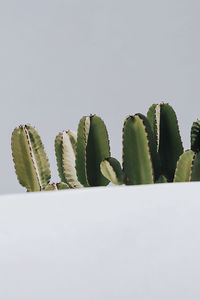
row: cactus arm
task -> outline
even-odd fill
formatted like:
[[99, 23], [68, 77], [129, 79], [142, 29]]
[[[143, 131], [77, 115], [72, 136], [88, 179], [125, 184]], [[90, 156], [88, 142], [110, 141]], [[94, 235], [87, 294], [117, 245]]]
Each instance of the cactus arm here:
[[148, 135], [143, 120], [139, 115], [134, 115], [136, 116], [131, 116], [127, 117], [124, 123], [123, 132], [123, 155], [122, 159], [123, 163], [123, 170], [125, 174], [125, 184], [129, 185], [140, 184], [149, 184], [154, 182], [153, 174], [153, 170], [150, 152], [148, 139]]
[[90, 118], [90, 129], [88, 137], [88, 141], [86, 150], [87, 156], [86, 155], [87, 163], [87, 175], [88, 181], [91, 186], [106, 186], [109, 182], [102, 174], [100, 169], [100, 165], [101, 161], [110, 156], [110, 149], [108, 135], [106, 127], [102, 119], [99, 117], [95, 115], [91, 115]]
[[119, 185], [123, 184], [124, 176], [121, 166], [118, 160], [114, 158], [110, 157], [105, 159], [101, 162], [100, 167], [101, 171], [104, 177], [106, 178], [114, 184]]
[[173, 181], [176, 165], [180, 155], [183, 153], [183, 148], [179, 130], [177, 118], [175, 112], [172, 107], [168, 104], [161, 104], [160, 107], [160, 133], [159, 152], [161, 164], [161, 170], [162, 174], [166, 176], [168, 180], [169, 181]]
[[167, 183], [167, 180], [165, 176], [161, 175], [160, 175], [158, 179], [155, 183]]
[[195, 152], [199, 152], [200, 150], [200, 120], [195, 121], [197, 122], [193, 122], [191, 130], [191, 150], [193, 150]]
[[177, 163], [177, 164], [174, 177], [174, 182], [189, 182], [191, 179], [192, 171], [195, 155], [195, 153], [191, 150], [187, 150], [189, 151], [185, 151], [180, 157]]
[[76, 166], [77, 176], [79, 181], [82, 185], [86, 187], [90, 186], [87, 178], [86, 165], [86, 149], [88, 138], [90, 126], [90, 117], [83, 117], [80, 121], [78, 127], [77, 143], [76, 152]]
[[30, 125], [26, 125], [15, 128], [12, 134], [11, 144], [12, 150], [13, 159], [18, 180], [22, 186], [26, 187], [29, 192], [35, 191], [39, 191], [45, 188], [45, 186], [49, 183], [50, 179], [50, 171], [48, 159], [45, 152], [44, 147], [38, 134], [34, 128]]
[[195, 159], [194, 157], [192, 172], [191, 177], [191, 181], [200, 181], [200, 152], [199, 152], [195, 154]]
[[77, 139], [77, 133], [73, 131], [69, 130], [68, 129], [67, 134], [69, 137], [71, 145], [73, 149], [73, 151], [76, 157], [76, 153]]

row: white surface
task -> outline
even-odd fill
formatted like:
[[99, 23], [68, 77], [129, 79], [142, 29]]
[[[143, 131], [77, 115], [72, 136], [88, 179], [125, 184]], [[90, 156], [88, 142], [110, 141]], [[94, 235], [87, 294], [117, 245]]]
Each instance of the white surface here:
[[0, 197], [0, 299], [7, 300], [118, 300], [173, 300], [200, 299], [200, 288], [199, 284], [200, 270], [200, 201], [199, 197], [200, 183], [190, 183], [188, 184], [169, 184], [149, 186], [98, 188], [90, 188], [81, 190], [12, 195]]
[[140, 112], [146, 114], [148, 108], [151, 104], [166, 101], [170, 102], [177, 112], [184, 143], [187, 150], [190, 140], [190, 129], [193, 121], [200, 117], [200, 90], [199, 86], [200, 70], [200, 36], [199, 32], [200, 24], [200, 0], [62, 0], [0, 0], [0, 100], [1, 106], [0, 129], [1, 150], [0, 161], [0, 193], [22, 192], [23, 188], [18, 183], [15, 175], [11, 157], [10, 144], [11, 133], [15, 126], [26, 123], [35, 125], [41, 136], [50, 160], [53, 177], [52, 181], [58, 181], [54, 150], [54, 140], [59, 131], [68, 129], [77, 130], [78, 122], [83, 115], [95, 113], [103, 118], [108, 128], [110, 136], [113, 156], [121, 159], [121, 145], [123, 121], [127, 115]]

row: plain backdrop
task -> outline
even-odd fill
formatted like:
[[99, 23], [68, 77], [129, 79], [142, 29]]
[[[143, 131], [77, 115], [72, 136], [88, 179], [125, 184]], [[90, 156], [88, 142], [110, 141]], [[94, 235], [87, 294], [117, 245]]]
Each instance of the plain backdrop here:
[[190, 129], [193, 121], [200, 117], [200, 37], [199, 33], [200, 23], [199, 13], [200, 9], [200, 1], [196, 0], [137, 0], [98, 0], [30, 0], [9, 0], [5, 1], [0, 0], [0, 99], [1, 103], [0, 126], [1, 145], [0, 166], [1, 177], [0, 184], [0, 193], [10, 193], [24, 191], [17, 181], [14, 171], [10, 147], [10, 139], [13, 128], [21, 124], [30, 123], [36, 127], [41, 136], [51, 163], [52, 175], [52, 180], [58, 181], [54, 151], [54, 139], [58, 132], [68, 128], [76, 131], [80, 117], [92, 113], [96, 113], [102, 117], [107, 125], [111, 142], [112, 155], [121, 159], [121, 138], [123, 121], [128, 114], [133, 114], [138, 112], [145, 113], [151, 104], [166, 101], [172, 105], [177, 112], [185, 149], [189, 148], [190, 140]]

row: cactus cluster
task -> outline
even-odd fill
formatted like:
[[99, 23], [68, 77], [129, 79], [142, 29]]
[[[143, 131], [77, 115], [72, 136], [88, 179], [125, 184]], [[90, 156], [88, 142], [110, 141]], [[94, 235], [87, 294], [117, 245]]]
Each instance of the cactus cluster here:
[[124, 184], [129, 185], [147, 184], [173, 182], [200, 181], [200, 120], [194, 122], [191, 129], [191, 149], [184, 152], [177, 120], [176, 114], [172, 107], [166, 103], [154, 104], [149, 108], [146, 116], [139, 113], [127, 117], [124, 122], [122, 140], [122, 167], [119, 161], [111, 156], [108, 134], [106, 127], [102, 119], [95, 115], [86, 116], [81, 119], [78, 126], [77, 134], [70, 130], [59, 133], [55, 139], [55, 151], [58, 171], [61, 182], [57, 183], [50, 183], [51, 177], [50, 165], [40, 137], [35, 128], [30, 125], [20, 126], [14, 129], [12, 136], [12, 153], [17, 177], [21, 185], [25, 187], [28, 192], [39, 191], [56, 190], [97, 186], [106, 186], [111, 182], [118, 185]]

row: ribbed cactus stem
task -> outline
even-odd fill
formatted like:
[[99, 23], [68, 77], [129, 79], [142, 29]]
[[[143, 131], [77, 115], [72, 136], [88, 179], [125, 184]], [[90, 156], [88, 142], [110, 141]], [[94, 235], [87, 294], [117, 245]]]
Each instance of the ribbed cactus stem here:
[[106, 127], [102, 119], [95, 115], [91, 115], [88, 117], [84, 117], [80, 120], [78, 128], [77, 148], [76, 161], [76, 168], [79, 181], [85, 186], [106, 186], [109, 182], [102, 174], [100, 169], [100, 165], [101, 161], [110, 156], [110, 149], [108, 135]]
[[30, 125], [21, 125], [13, 131], [11, 143], [13, 159], [17, 176], [18, 179], [21, 185], [27, 188], [27, 191], [39, 191], [45, 188], [48, 184], [51, 176], [49, 162], [46, 154], [40, 137], [35, 128]]
[[125, 184], [129, 185], [140, 184], [149, 184], [154, 182], [154, 178], [152, 160], [150, 150], [148, 135], [147, 129], [144, 123], [143, 116], [137, 114], [134, 116], [128, 116], [124, 122], [123, 133], [123, 169], [125, 176]]
[[57, 161], [58, 172], [62, 182], [64, 182], [71, 188], [77, 188], [82, 187], [82, 186], [78, 180], [76, 173], [75, 162], [76, 152], [77, 136], [75, 132], [68, 130], [69, 131], [64, 131], [58, 134], [55, 140], [55, 149]]

